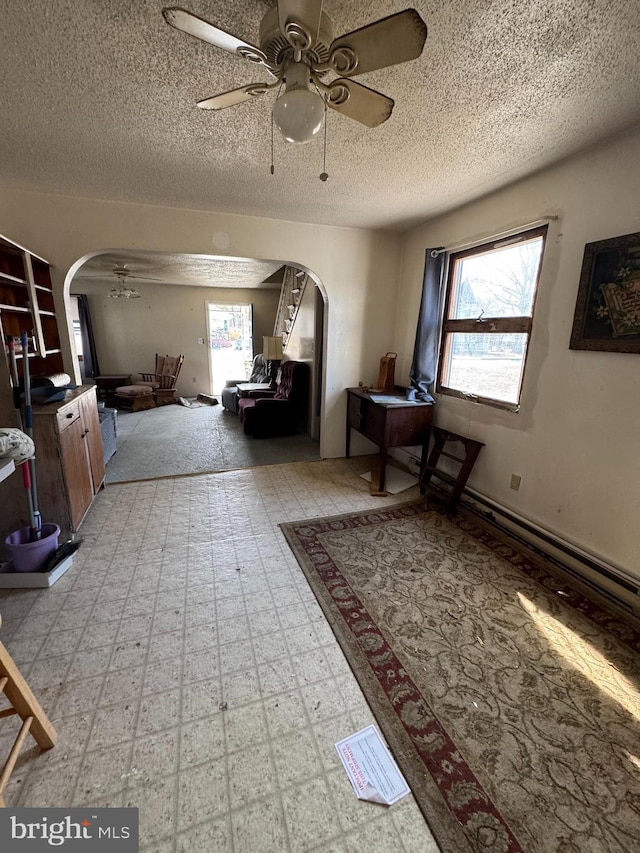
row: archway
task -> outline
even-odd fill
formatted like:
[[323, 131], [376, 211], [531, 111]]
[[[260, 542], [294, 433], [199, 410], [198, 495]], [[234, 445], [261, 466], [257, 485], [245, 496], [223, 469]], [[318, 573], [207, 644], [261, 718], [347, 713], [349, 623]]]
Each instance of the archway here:
[[[163, 253], [154, 251], [103, 249], [87, 253], [71, 266], [64, 280], [64, 294], [67, 317], [69, 317], [70, 293], [79, 291], [78, 283], [83, 280], [82, 271], [93, 270], [92, 281], [94, 312], [102, 373], [126, 371], [125, 360], [133, 371], [149, 369], [148, 361], [162, 344], [170, 348], [171, 327], [175, 326], [177, 335], [186, 324], [193, 323], [189, 336], [193, 353], [184, 360], [191, 369], [180, 374], [197, 390], [204, 381], [203, 370], [208, 370], [204, 356], [205, 347], [194, 342], [205, 337], [203, 312], [197, 317], [192, 301], [199, 298], [204, 307], [207, 288], [218, 294], [225, 291], [226, 275], [233, 264], [241, 277], [255, 266], [271, 265], [275, 268], [283, 266], [283, 262], [211, 255]], [[324, 416], [327, 295], [324, 287], [315, 274], [302, 265], [290, 262], [308, 278], [310, 307], [304, 321], [304, 334], [296, 334], [295, 326], [285, 354], [291, 358], [308, 362], [312, 372], [311, 412], [308, 432], [319, 444], [319, 456], [323, 457], [322, 426]], [[115, 256], [141, 277], [134, 282], [142, 297], [134, 301], [108, 299], [108, 292], [112, 274], [110, 265]], [[211, 272], [211, 264], [221, 264], [222, 273], [205, 281], [196, 282], [199, 266]], [[237, 278], [227, 290], [238, 294], [240, 287]], [[255, 299], [265, 290], [254, 285], [250, 289]], [[156, 321], [160, 304], [164, 315], [164, 326]], [[74, 368], [77, 376], [78, 363], [74, 345], [73, 350]], [[103, 356], [106, 341], [111, 351]], [[163, 343], [152, 343], [159, 335]], [[176, 294], [180, 294], [179, 303], [176, 307]], [[194, 347], [200, 347], [200, 359]]]

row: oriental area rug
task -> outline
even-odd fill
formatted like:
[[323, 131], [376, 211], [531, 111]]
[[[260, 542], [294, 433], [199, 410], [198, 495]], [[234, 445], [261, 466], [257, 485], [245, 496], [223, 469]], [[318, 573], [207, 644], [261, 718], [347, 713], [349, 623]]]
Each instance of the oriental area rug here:
[[640, 633], [627, 620], [608, 613], [570, 584], [560, 571], [479, 521], [461, 514], [446, 518], [432, 502], [425, 500], [353, 514], [280, 525], [324, 612], [443, 853], [636, 853], [640, 848]]

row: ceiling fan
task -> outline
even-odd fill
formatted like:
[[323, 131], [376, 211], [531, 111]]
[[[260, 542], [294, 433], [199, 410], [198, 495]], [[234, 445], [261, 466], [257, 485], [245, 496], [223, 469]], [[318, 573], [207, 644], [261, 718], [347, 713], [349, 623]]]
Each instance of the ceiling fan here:
[[260, 24], [259, 48], [178, 7], [163, 8], [164, 19], [173, 27], [265, 68], [275, 81], [249, 84], [197, 102], [201, 109], [221, 110], [283, 87], [273, 107], [273, 120], [287, 142], [308, 143], [319, 133], [328, 107], [369, 127], [375, 127], [390, 118], [394, 103], [392, 99], [353, 80], [355, 76], [417, 58], [422, 52], [427, 35], [426, 25], [416, 10], [409, 8], [334, 39], [332, 21], [324, 11], [322, 0], [278, 0], [277, 5], [266, 13]]
[[[115, 276], [116, 280], [112, 284], [108, 296], [111, 298], [140, 298], [139, 292], [134, 288], [129, 285], [129, 279], [135, 279], [151, 281], [162, 281], [162, 279], [152, 278], [133, 274], [126, 264], [119, 264], [117, 262], [109, 274]], [[78, 276], [81, 278], [105, 278], [105, 273], [98, 273], [88, 276]]]
[[147, 281], [162, 282], [162, 279], [139, 275], [132, 273], [126, 264], [116, 264], [111, 272], [117, 279], [117, 283], [113, 283], [108, 294], [109, 298], [125, 298], [130, 299], [141, 298], [137, 289], [130, 287], [129, 280], [134, 279]]
[[128, 283], [130, 278], [139, 278], [136, 276], [132, 275], [125, 265], [119, 266], [117, 264], [112, 272], [118, 280], [111, 285], [109, 294], [109, 298], [125, 298], [129, 299], [136, 298], [140, 298], [140, 294], [135, 288], [131, 288]]

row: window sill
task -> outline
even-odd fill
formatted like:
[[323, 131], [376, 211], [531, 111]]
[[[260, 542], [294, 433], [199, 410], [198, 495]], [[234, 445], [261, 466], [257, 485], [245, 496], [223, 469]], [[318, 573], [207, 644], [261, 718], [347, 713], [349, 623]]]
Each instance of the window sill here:
[[447, 396], [451, 396], [460, 399], [475, 403], [489, 406], [513, 413], [518, 413], [520, 410], [520, 404], [497, 400], [491, 398], [462, 392], [454, 389], [443, 387], [438, 387], [437, 393]]

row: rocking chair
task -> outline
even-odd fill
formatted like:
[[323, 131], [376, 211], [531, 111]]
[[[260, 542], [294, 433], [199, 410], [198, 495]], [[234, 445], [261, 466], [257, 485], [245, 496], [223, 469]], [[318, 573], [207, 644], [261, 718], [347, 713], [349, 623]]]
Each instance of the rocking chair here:
[[184, 356], [171, 357], [167, 355], [163, 356], [156, 354], [155, 373], [140, 373], [142, 380], [135, 385], [151, 387], [156, 401], [158, 406], [174, 403], [176, 383], [184, 360]]

